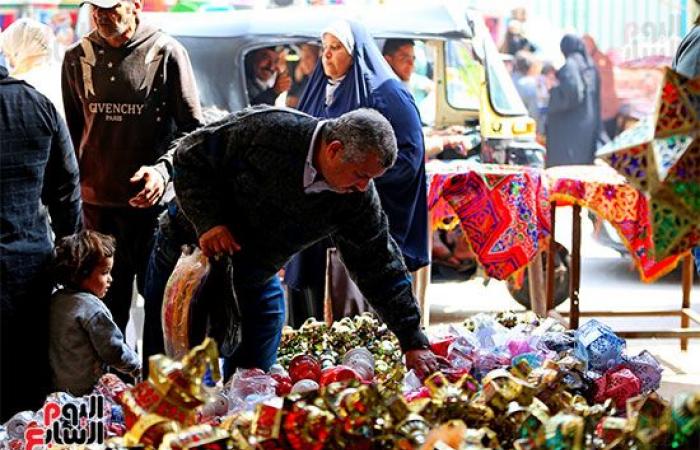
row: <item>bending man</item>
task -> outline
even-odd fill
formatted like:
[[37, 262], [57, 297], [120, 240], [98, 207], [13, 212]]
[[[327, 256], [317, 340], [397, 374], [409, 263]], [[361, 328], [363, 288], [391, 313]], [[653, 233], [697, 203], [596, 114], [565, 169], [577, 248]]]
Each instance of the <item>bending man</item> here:
[[336, 119], [322, 120], [292, 110], [258, 107], [242, 111], [186, 137], [176, 149], [174, 184], [182, 210], [195, 228], [202, 251], [208, 256], [224, 253], [232, 254], [235, 267], [234, 284], [242, 311], [242, 341], [232, 361], [236, 366], [268, 369], [275, 361], [284, 319], [284, 297], [276, 273], [294, 253], [329, 236], [340, 252], [351, 275], [367, 299], [397, 337], [406, 356], [406, 365], [423, 375], [438, 369], [438, 360], [428, 349], [428, 342], [420, 327], [420, 313], [411, 290], [411, 281], [399, 248], [389, 233], [388, 224], [372, 180], [382, 175], [397, 160], [397, 146], [392, 127], [380, 113], [367, 109], [354, 110]]

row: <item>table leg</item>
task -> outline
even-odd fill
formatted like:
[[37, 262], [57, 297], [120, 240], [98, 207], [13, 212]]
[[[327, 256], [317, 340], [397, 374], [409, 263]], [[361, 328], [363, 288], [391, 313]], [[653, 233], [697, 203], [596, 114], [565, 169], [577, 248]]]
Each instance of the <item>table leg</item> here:
[[581, 237], [581, 207], [577, 204], [573, 205], [572, 238], [571, 265], [569, 294], [570, 300], [570, 329], [577, 329], [579, 325], [579, 291], [580, 287]]
[[327, 325], [331, 326], [333, 322], [332, 296], [331, 291], [332, 281], [331, 258], [331, 253], [334, 249], [327, 249], [327, 253], [325, 281], [324, 304], [324, 320]]
[[412, 273], [412, 290], [418, 302], [418, 305], [421, 312], [421, 325], [426, 328], [429, 326], [430, 314], [430, 306], [426, 296], [428, 286], [430, 282], [430, 265], [423, 267]]
[[[682, 291], [683, 295], [682, 300], [682, 307], [684, 310], [690, 308], [690, 297], [693, 280], [693, 259], [690, 253], [683, 258], [682, 277]], [[681, 328], [687, 328], [689, 325], [689, 319], [687, 315], [683, 314], [681, 316]], [[688, 341], [687, 337], [682, 337], [680, 342], [682, 351], [686, 351], [688, 347]]]
[[555, 282], [554, 278], [555, 270], [555, 264], [556, 246], [555, 242], [556, 216], [556, 202], [550, 202], [550, 214], [551, 234], [548, 247], [547, 254], [546, 285], [546, 308], [548, 312], [554, 309], [554, 298]]
[[543, 267], [541, 254], [537, 252], [533, 260], [528, 267], [528, 275], [529, 289], [531, 308], [539, 317], [547, 317], [547, 305], [545, 295], [545, 285], [543, 275]]

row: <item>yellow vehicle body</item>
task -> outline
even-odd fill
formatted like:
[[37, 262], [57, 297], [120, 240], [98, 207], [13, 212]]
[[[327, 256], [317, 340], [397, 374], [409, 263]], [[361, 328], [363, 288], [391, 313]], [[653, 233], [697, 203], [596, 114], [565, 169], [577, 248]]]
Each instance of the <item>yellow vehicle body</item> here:
[[[484, 60], [480, 61], [478, 66], [479, 70], [473, 70], [468, 76], [473, 78], [472, 82], [478, 84], [478, 110], [469, 110], [456, 108], [448, 102], [447, 87], [450, 77], [456, 75], [450, 74], [446, 62], [446, 41], [430, 41], [429, 44], [435, 52], [436, 96], [436, 108], [435, 127], [439, 129], [461, 124], [479, 122], [482, 139], [489, 139], [534, 140], [536, 135], [536, 122], [526, 114], [509, 115], [501, 114], [494, 108], [488, 83], [487, 71], [484, 67]], [[495, 51], [495, 45], [478, 15], [473, 15], [472, 20], [475, 35], [472, 39], [472, 46], [491, 46]], [[505, 95], [518, 95], [511, 81], [501, 82], [502, 85], [509, 82], [510, 86], [504, 86]], [[506, 71], [504, 64], [500, 61], [490, 61], [495, 65], [501, 65], [494, 70]]]

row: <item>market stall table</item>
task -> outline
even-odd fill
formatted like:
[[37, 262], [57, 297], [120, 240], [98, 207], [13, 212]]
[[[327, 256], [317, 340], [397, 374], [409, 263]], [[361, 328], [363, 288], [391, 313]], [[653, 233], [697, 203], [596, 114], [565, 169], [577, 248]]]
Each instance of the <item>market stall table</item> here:
[[[571, 328], [578, 328], [579, 316], [620, 317], [651, 316], [681, 316], [681, 328], [672, 330], [631, 331], [618, 333], [622, 336], [633, 338], [648, 337], [681, 337], [681, 349], [687, 349], [687, 337], [700, 337], [700, 328], [688, 328], [691, 320], [700, 324], [700, 316], [690, 309], [690, 291], [692, 283], [692, 260], [687, 252], [658, 260], [654, 258], [651, 224], [649, 218], [649, 203], [645, 195], [626, 181], [623, 177], [607, 166], [564, 166], [547, 169], [551, 207], [552, 235], [556, 227], [555, 212], [557, 206], [573, 206], [572, 255], [570, 294], [571, 306], [569, 315]], [[683, 297], [681, 309], [661, 311], [588, 311], [582, 314], [579, 309], [581, 224], [580, 207], [587, 208], [611, 223], [618, 233], [640, 273], [640, 278], [646, 282], [653, 282], [671, 271], [683, 260]], [[550, 310], [553, 305], [553, 272], [548, 268], [553, 266], [548, 263], [547, 280], [547, 305]], [[550, 248], [547, 261], [552, 262], [554, 255]]]
[[546, 311], [543, 300], [544, 282], [541, 278], [542, 271], [540, 258], [534, 258], [545, 246], [550, 234], [549, 204], [545, 177], [543, 170], [529, 167], [470, 163], [465, 161], [432, 161], [426, 166], [430, 179], [428, 202], [433, 228], [452, 228], [460, 226], [479, 263], [490, 277], [500, 280], [504, 280], [527, 267], [532, 261], [534, 268], [529, 273], [540, 274], [539, 281], [536, 276], [530, 285], [535, 291], [542, 290], [542, 295], [534, 295], [533, 310], [543, 315]]

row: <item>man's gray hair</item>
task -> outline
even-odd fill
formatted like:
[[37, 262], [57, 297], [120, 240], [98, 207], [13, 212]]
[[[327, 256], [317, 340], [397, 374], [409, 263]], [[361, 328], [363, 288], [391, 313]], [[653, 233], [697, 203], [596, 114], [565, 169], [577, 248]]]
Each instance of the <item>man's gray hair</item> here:
[[386, 118], [376, 110], [365, 108], [361, 108], [344, 114], [336, 119], [329, 120], [324, 127], [323, 136], [326, 143], [338, 139], [344, 146], [343, 161], [356, 163], [363, 162], [372, 151], [377, 155], [382, 167], [389, 168], [395, 163], [398, 151], [396, 139], [392, 126]]

